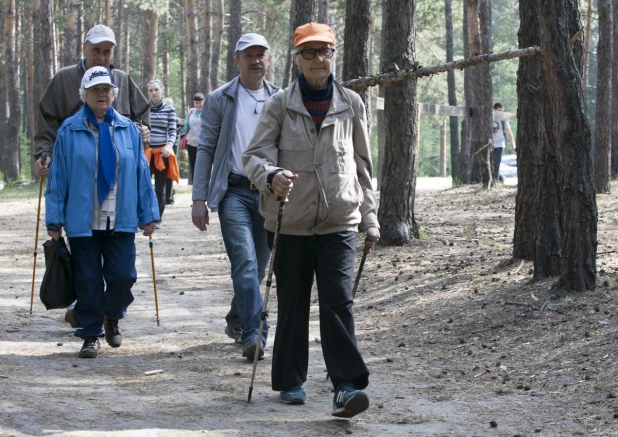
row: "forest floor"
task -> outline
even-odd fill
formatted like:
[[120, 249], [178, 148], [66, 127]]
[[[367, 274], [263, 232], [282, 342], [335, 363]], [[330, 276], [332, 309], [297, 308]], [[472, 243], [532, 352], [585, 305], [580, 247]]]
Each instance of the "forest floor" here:
[[[45, 264], [40, 249], [34, 312], [29, 314], [37, 199], [32, 188], [29, 196], [0, 197], [0, 436], [239, 436], [618, 436], [618, 255], [618, 201], [615, 195], [598, 195], [598, 287], [593, 292], [566, 294], [552, 290], [553, 280], [532, 281], [532, 264], [511, 259], [516, 187], [500, 186], [488, 192], [477, 185], [418, 193], [415, 210], [422, 238], [403, 247], [376, 247], [367, 259], [355, 305], [357, 341], [370, 370], [370, 410], [348, 421], [330, 417], [333, 395], [320, 350], [317, 301], [313, 298], [307, 404], [300, 406], [283, 405], [270, 387], [272, 334], [267, 345], [265, 360], [259, 363], [251, 403], [246, 402], [252, 367], [222, 330], [232, 291], [228, 264], [215, 213], [207, 233], [199, 233], [190, 221], [190, 187], [181, 187], [174, 205], [165, 211], [163, 227], [153, 236], [157, 277], [160, 325], [156, 324], [148, 238], [136, 236], [138, 281], [134, 288], [135, 301], [120, 326], [125, 338], [121, 348], [112, 349], [103, 341], [99, 359], [80, 359], [77, 355], [82, 343], [63, 320], [64, 310], [46, 311], [37, 295]], [[276, 322], [276, 293], [271, 293], [269, 309], [273, 335]], [[164, 371], [147, 377], [145, 372], [160, 369]], [[359, 237], [358, 260], [363, 248]], [[47, 239], [43, 229], [39, 244]]]

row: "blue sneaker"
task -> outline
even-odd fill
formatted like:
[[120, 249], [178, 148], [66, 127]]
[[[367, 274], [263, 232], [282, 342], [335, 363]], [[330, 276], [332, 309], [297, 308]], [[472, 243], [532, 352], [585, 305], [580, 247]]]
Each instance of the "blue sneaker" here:
[[297, 405], [304, 404], [306, 400], [306, 394], [301, 384], [289, 390], [283, 391], [280, 392], [280, 398], [283, 403], [285, 403]]
[[367, 395], [363, 391], [359, 390], [351, 382], [343, 382], [338, 385], [334, 395], [332, 416], [344, 418], [350, 418], [366, 410], [369, 405], [369, 400]]

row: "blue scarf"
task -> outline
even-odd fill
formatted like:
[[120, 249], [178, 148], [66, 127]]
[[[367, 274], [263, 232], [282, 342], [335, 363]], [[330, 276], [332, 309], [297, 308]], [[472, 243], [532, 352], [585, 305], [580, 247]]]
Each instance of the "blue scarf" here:
[[110, 132], [110, 124], [114, 118], [114, 111], [111, 105], [106, 113], [104, 121], [99, 123], [87, 104], [84, 104], [84, 113], [86, 117], [99, 131], [99, 146], [98, 159], [97, 182], [97, 193], [100, 207], [108, 196], [110, 192], [114, 187], [116, 180], [116, 152]]

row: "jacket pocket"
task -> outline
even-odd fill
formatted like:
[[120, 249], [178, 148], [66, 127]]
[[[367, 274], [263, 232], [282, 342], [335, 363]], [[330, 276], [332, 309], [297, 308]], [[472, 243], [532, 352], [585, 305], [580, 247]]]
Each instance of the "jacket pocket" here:
[[342, 140], [336, 142], [332, 150], [328, 155], [332, 155], [328, 161], [327, 169], [331, 173], [356, 174], [356, 162], [354, 158], [354, 148], [351, 140]]

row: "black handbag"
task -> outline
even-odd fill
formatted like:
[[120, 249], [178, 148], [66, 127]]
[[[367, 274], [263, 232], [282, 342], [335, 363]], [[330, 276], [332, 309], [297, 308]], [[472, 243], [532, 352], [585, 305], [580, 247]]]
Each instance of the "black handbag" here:
[[76, 299], [76, 295], [73, 282], [71, 262], [71, 256], [66, 245], [64, 238], [60, 237], [57, 241], [53, 239], [46, 241], [43, 245], [45, 257], [46, 270], [41, 284], [40, 293], [40, 298], [47, 310], [65, 308], [71, 305]]

